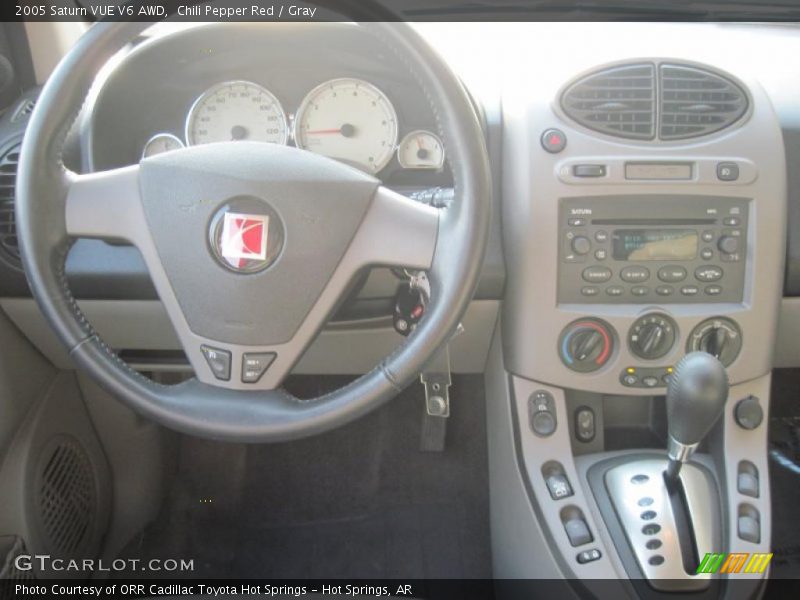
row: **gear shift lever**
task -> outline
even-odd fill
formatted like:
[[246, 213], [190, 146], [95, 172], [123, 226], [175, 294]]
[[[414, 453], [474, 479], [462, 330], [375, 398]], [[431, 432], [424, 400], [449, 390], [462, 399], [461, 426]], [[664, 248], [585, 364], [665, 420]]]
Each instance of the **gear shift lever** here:
[[676, 366], [669, 380], [666, 399], [668, 426], [668, 447], [669, 463], [664, 476], [668, 487], [676, 483], [682, 464], [686, 463], [722, 413], [729, 387], [727, 374], [723, 365], [713, 356], [704, 352], [693, 352], [686, 355]]

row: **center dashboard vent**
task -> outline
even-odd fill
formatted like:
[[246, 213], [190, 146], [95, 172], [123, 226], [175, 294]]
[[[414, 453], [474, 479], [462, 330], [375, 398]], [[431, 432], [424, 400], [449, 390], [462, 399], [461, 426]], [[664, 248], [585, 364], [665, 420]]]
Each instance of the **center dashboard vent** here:
[[635, 63], [605, 69], [589, 74], [569, 86], [561, 97], [562, 108], [570, 118], [589, 129], [617, 137], [644, 140], [674, 140], [694, 138], [720, 131], [738, 121], [748, 109], [748, 96], [741, 87], [726, 77], [702, 68], [687, 65], [671, 64]]

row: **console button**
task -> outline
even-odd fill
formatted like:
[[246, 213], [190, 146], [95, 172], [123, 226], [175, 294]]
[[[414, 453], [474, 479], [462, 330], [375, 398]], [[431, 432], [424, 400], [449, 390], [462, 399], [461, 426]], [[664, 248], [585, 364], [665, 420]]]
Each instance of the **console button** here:
[[608, 234], [605, 230], [600, 230], [596, 232], [595, 233], [594, 237], [596, 242], [601, 243], [605, 243], [608, 239]]
[[589, 543], [594, 540], [584, 519], [580, 518], [572, 518], [564, 523], [565, 530], [567, 534], [570, 544], [574, 547]]
[[595, 258], [600, 261], [606, 260], [607, 256], [607, 251], [604, 249], [598, 249], [595, 253]]
[[733, 162], [721, 162], [717, 164], [716, 170], [717, 176], [720, 181], [736, 181], [739, 177], [739, 166]]
[[712, 231], [706, 230], [708, 231], [703, 231], [701, 235], [701, 239], [706, 242], [710, 242], [713, 241], [715, 236], [713, 231]]
[[709, 260], [714, 257], [713, 256], [713, 250], [710, 248], [705, 248], [701, 251], [700, 255], [703, 260]]
[[656, 294], [660, 295], [661, 296], [669, 296], [673, 294], [675, 289], [671, 286], [663, 285], [665, 286], [660, 286], [656, 288]]
[[650, 272], [647, 268], [639, 266], [629, 266], [621, 270], [620, 274], [620, 278], [624, 281], [631, 283], [640, 283], [648, 280], [650, 276]]
[[758, 498], [759, 494], [759, 483], [757, 474], [746, 472], [739, 472], [737, 478], [737, 489], [739, 493], [755, 498]]
[[581, 218], [577, 217], [579, 218], [572, 218], [568, 219], [568, 225], [575, 227], [582, 227], [586, 225], [586, 220], [585, 218]]
[[552, 500], [559, 500], [573, 495], [573, 491], [566, 475], [562, 473], [563, 474], [552, 474], [546, 477], [545, 481]]
[[581, 293], [583, 296], [590, 297], [597, 296], [599, 293], [599, 288], [595, 286], [585, 286], [581, 288]]
[[606, 175], [606, 165], [574, 165], [573, 172], [574, 176], [579, 177], [602, 177]]
[[624, 288], [620, 286], [609, 286], [605, 291], [608, 296], [617, 297], [622, 296], [624, 292]]
[[759, 521], [755, 516], [747, 515], [740, 515], [738, 518], [738, 535], [740, 539], [756, 544], [760, 542], [760, 525]]
[[656, 276], [662, 281], [668, 283], [672, 283], [681, 281], [686, 278], [687, 274], [686, 269], [680, 266], [667, 266], [659, 269]]
[[716, 296], [721, 294], [723, 290], [721, 286], [717, 285], [709, 285], [704, 288], [705, 294], [711, 296]]
[[585, 443], [591, 442], [595, 436], [595, 412], [590, 408], [585, 406], [578, 409], [575, 414], [575, 435], [578, 440]]
[[555, 432], [557, 425], [555, 414], [555, 410], [554, 399], [551, 393], [545, 390], [536, 390], [529, 398], [528, 404], [530, 427], [539, 436], [546, 437]]
[[741, 428], [748, 430], [756, 429], [763, 422], [763, 410], [757, 397], [753, 396], [749, 396], [739, 401], [735, 407], [734, 417], [737, 423]]
[[580, 552], [577, 556], [576, 559], [579, 564], [584, 564], [595, 561], [600, 559], [602, 555], [599, 549], [591, 549]]
[[555, 128], [551, 128], [544, 131], [541, 138], [541, 144], [546, 151], [550, 153], [559, 153], [566, 147], [567, 139], [563, 131]]
[[696, 296], [699, 292], [699, 288], [694, 285], [687, 285], [681, 287], [680, 291], [682, 295], [687, 296]]
[[228, 381], [231, 375], [231, 352], [205, 345], [201, 345], [201, 350], [214, 376], [219, 380]]
[[695, 278], [702, 282], [713, 282], [722, 278], [723, 274], [722, 268], [714, 265], [706, 265], [697, 268], [695, 271]]
[[632, 295], [641, 297], [642, 296], [646, 296], [649, 292], [649, 288], [645, 286], [636, 286], [632, 288], [631, 287], [631, 291]]
[[242, 361], [242, 383], [257, 383], [275, 359], [276, 354], [271, 351], [266, 353], [244, 353]]
[[612, 276], [612, 272], [608, 267], [593, 266], [583, 269], [582, 278], [586, 281], [592, 283], [602, 283], [608, 281]]
[[642, 383], [647, 387], [656, 387], [659, 383], [659, 381], [657, 377], [653, 376], [647, 376], [642, 379]]
[[732, 227], [736, 227], [740, 225], [742, 220], [738, 217], [732, 216], [734, 217], [726, 217], [723, 221], [723, 225]]
[[583, 236], [577, 236], [572, 239], [571, 246], [573, 252], [579, 255], [584, 255], [590, 252], [591, 248], [591, 241], [587, 237]]

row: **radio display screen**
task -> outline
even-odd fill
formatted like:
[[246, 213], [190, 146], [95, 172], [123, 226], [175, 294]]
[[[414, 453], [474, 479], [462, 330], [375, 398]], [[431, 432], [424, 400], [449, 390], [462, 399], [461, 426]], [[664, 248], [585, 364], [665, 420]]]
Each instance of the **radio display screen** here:
[[627, 261], [671, 261], [692, 260], [697, 256], [699, 241], [697, 230], [667, 229], [624, 229], [613, 231], [612, 240], [612, 255], [614, 260]]

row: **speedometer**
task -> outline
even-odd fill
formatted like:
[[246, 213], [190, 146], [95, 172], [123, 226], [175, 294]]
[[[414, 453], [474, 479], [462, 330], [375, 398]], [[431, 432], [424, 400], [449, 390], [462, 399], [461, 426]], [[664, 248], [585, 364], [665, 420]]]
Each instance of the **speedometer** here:
[[352, 164], [373, 173], [381, 170], [391, 158], [397, 143], [398, 128], [396, 112], [386, 95], [373, 85], [359, 79], [343, 78], [329, 81], [313, 89], [306, 97], [298, 110], [295, 123], [295, 140], [298, 147]]
[[215, 142], [245, 140], [285, 144], [287, 139], [287, 123], [284, 111], [279, 101], [271, 92], [259, 85], [246, 81], [232, 81], [218, 84], [210, 88], [197, 99], [189, 113], [186, 124], [186, 140], [189, 145], [203, 144]]

